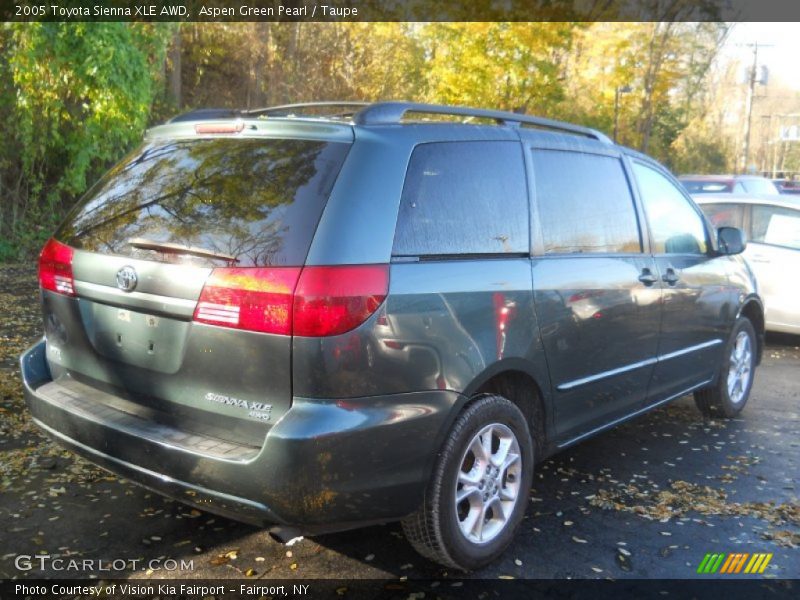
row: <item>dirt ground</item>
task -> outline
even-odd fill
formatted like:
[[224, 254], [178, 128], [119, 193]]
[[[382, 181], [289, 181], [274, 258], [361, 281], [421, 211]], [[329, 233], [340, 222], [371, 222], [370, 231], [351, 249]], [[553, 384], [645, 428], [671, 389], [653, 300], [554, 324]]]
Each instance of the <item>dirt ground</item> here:
[[[739, 420], [704, 422], [688, 397], [559, 454], [538, 467], [526, 517], [514, 544], [501, 560], [470, 577], [491, 578], [692, 578], [706, 552], [766, 552], [774, 555], [763, 577], [800, 578], [800, 504], [798, 500], [800, 437], [800, 337], [770, 336], [750, 402]], [[396, 523], [302, 540], [290, 547], [277, 544], [262, 530], [194, 510], [123, 481], [60, 449], [35, 428], [24, 409], [16, 358], [41, 332], [35, 275], [29, 268], [0, 267], [0, 533], [0, 578], [109, 576], [103, 573], [17, 568], [19, 554], [110, 561], [124, 559], [128, 566], [112, 575], [130, 578], [180, 577], [205, 578], [421, 578], [439, 580], [462, 576], [425, 561], [410, 549]]]

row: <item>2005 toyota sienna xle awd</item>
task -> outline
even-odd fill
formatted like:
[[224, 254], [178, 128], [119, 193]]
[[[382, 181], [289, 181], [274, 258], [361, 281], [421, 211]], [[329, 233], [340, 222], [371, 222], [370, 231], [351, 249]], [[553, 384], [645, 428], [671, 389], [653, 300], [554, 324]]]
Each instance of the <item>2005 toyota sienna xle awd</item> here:
[[747, 401], [763, 344], [764, 314], [752, 275], [739, 255], [745, 245], [738, 229], [713, 230], [677, 181], [660, 165], [588, 128], [509, 113], [397, 102], [355, 106], [340, 103], [278, 107], [251, 112], [197, 111], [150, 130], [143, 144], [93, 186], [42, 251], [39, 267], [46, 337], [21, 357], [27, 403], [36, 422], [57, 440], [90, 460], [147, 487], [203, 509], [267, 527], [280, 539], [401, 519], [407, 539], [426, 557], [463, 570], [482, 566], [505, 550], [525, 512], [535, 463], [569, 445], [690, 392], [704, 414], [729, 417], [739, 414]]

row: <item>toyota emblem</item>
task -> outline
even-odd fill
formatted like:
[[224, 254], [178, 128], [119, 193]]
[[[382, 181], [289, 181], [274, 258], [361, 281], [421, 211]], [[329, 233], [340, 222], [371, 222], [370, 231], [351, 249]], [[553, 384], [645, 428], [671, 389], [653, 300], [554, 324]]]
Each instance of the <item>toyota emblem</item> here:
[[137, 274], [133, 267], [129, 266], [124, 266], [117, 272], [116, 281], [118, 288], [126, 292], [130, 292], [134, 290], [138, 282]]

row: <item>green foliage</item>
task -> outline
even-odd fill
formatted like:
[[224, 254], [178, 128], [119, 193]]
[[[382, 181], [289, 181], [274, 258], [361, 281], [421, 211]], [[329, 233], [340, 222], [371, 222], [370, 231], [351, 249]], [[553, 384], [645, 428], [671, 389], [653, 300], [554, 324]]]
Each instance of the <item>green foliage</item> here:
[[30, 184], [50, 202], [56, 201], [64, 193], [71, 195], [84, 191], [87, 175], [113, 160], [140, 136], [146, 123], [154, 92], [150, 61], [147, 52], [153, 46], [142, 31], [121, 23], [89, 24], [38, 23], [19, 25], [15, 35], [16, 49], [10, 62], [17, 91], [16, 120], [19, 139], [24, 150], [23, 167], [31, 178]]
[[9, 240], [0, 240], [0, 263], [13, 262], [17, 257], [18, 251], [16, 245], [11, 243]]
[[701, 117], [697, 117], [688, 124], [672, 143], [669, 164], [670, 168], [680, 173], [727, 173], [734, 171], [735, 150], [729, 140], [716, 129], [706, 125]]
[[140, 139], [147, 122], [154, 98], [161, 88], [158, 83], [167, 38], [163, 27], [147, 24], [103, 23], [16, 23], [4, 28], [5, 60], [0, 61], [0, 106], [10, 123], [4, 132], [9, 147], [14, 149], [12, 165], [7, 154], [2, 168], [0, 232], [16, 239], [22, 253], [37, 246], [46, 233], [38, 234], [36, 225], [52, 230], [52, 225], [97, 176]]
[[548, 116], [554, 113], [558, 104], [564, 99], [563, 77], [565, 60], [568, 55], [576, 25], [571, 23], [449, 23], [428, 25], [422, 31], [422, 41], [429, 57], [425, 72], [425, 84], [428, 100], [445, 103], [491, 106], [506, 109], [520, 109]]

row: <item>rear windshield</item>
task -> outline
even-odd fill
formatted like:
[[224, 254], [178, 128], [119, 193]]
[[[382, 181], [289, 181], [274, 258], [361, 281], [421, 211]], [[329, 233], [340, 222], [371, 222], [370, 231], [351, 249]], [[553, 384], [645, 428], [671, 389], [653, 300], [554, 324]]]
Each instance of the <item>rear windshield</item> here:
[[711, 193], [729, 193], [733, 191], [732, 184], [728, 182], [714, 181], [681, 180], [680, 180], [680, 182], [690, 194]]
[[237, 266], [302, 265], [329, 193], [346, 156], [350, 144], [290, 139], [211, 139], [158, 141], [145, 144], [116, 166], [88, 192], [56, 234], [57, 239], [76, 248], [149, 260], [200, 264], [225, 262]]

